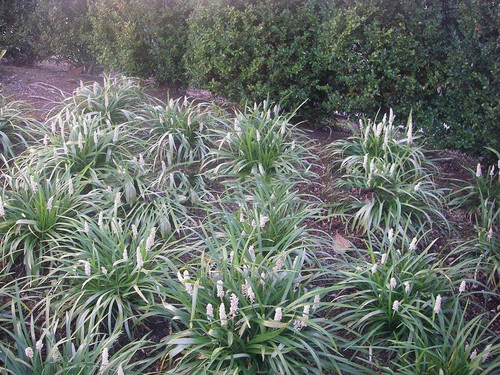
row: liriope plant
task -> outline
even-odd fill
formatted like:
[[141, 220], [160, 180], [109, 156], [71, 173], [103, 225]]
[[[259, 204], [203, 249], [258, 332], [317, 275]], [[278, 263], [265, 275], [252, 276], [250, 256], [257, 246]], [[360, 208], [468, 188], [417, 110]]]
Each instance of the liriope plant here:
[[7, 183], [0, 191], [0, 221], [1, 251], [2, 261], [11, 266], [20, 258], [28, 275], [38, 275], [43, 267], [45, 256], [52, 251], [52, 242], [57, 242], [71, 231], [72, 226], [77, 217], [83, 213], [90, 213], [93, 209], [82, 192], [86, 185], [67, 173], [54, 174], [49, 179], [41, 178], [35, 173], [31, 174], [17, 174], [13, 171]]
[[77, 115], [95, 113], [108, 120], [113, 124], [117, 125], [130, 120], [133, 113], [146, 101], [151, 100], [145, 93], [143, 88], [140, 84], [138, 79], [129, 77], [119, 76], [113, 77], [109, 76], [105, 76], [102, 84], [95, 82], [91, 84], [85, 85], [81, 82], [80, 87], [75, 90], [72, 95], [63, 100], [60, 106], [56, 106], [50, 115], [64, 119], [72, 115]]
[[135, 122], [150, 133], [148, 154], [152, 156], [158, 165], [163, 162], [169, 167], [175, 164], [183, 165], [202, 162], [212, 146], [212, 140], [210, 136], [213, 120], [211, 107], [206, 103], [199, 103], [195, 104], [184, 97], [176, 100], [170, 99], [167, 103], [157, 102], [153, 104], [146, 104], [136, 113]]
[[435, 319], [434, 334], [422, 337], [417, 336], [414, 342], [399, 341], [394, 343], [399, 355], [398, 361], [393, 362], [392, 366], [383, 369], [391, 374], [430, 374], [434, 375], [449, 374], [465, 375], [476, 374], [496, 374], [500, 369], [500, 344], [498, 336], [491, 327], [493, 321], [499, 318], [499, 313], [491, 320], [484, 312], [471, 317], [471, 311], [467, 310], [468, 303], [464, 308], [457, 297], [453, 307], [447, 315], [441, 314]]
[[438, 188], [433, 179], [431, 173], [436, 167], [432, 160], [426, 157], [427, 153], [422, 147], [415, 143], [417, 137], [413, 136], [411, 115], [406, 130], [406, 138], [393, 125], [394, 118], [392, 111], [388, 119], [385, 115], [381, 123], [360, 123], [360, 128], [355, 135], [347, 139], [332, 143], [327, 149], [329, 155], [338, 158], [331, 167], [337, 167], [342, 174], [335, 184], [339, 188], [358, 192], [354, 195], [344, 198], [332, 206], [333, 214], [346, 214], [342, 216], [356, 229], [370, 231], [379, 227], [402, 227], [408, 221], [413, 223], [407, 228], [419, 228], [426, 223], [430, 228], [437, 219], [440, 223], [449, 224], [442, 213], [446, 189]]
[[168, 255], [171, 260], [181, 257], [182, 252], [176, 250], [176, 241], [172, 235], [161, 238], [157, 228], [144, 222], [139, 226], [113, 218], [105, 218], [101, 211], [97, 221], [87, 218], [80, 222], [80, 227], [75, 229], [75, 234], [59, 244], [56, 256], [60, 265], [53, 275], [65, 275], [58, 278], [57, 291], [59, 309], [68, 311], [81, 325], [90, 321], [100, 321], [105, 332], [109, 333], [124, 329], [128, 336], [132, 337], [131, 329], [151, 307], [163, 300], [166, 292], [167, 282], [170, 276], [161, 265], [161, 255]]
[[329, 371], [348, 373], [361, 373], [362, 367], [342, 356], [341, 349], [346, 344], [338, 332], [341, 328], [334, 321], [322, 317], [329, 304], [321, 300], [335, 287], [321, 288], [313, 284], [313, 278], [322, 279], [322, 270], [317, 269], [315, 273], [303, 274], [305, 252], [290, 254], [285, 253], [266, 260], [254, 259], [248, 249], [234, 247], [233, 254], [226, 249], [213, 249], [209, 246], [200, 266], [177, 269], [178, 279], [169, 286], [169, 303], [164, 306], [164, 314], [172, 319], [173, 333], [165, 338], [161, 346], [165, 364], [163, 372], [179, 374], [202, 373], [208, 374], [244, 372], [254, 374], [266, 372], [288, 374], [319, 374]]
[[136, 359], [138, 351], [152, 347], [144, 337], [126, 344], [119, 344], [121, 331], [116, 331], [109, 335], [99, 333], [100, 320], [95, 320], [89, 325], [75, 325], [74, 320], [70, 314], [60, 316], [50, 301], [49, 296], [31, 305], [33, 310], [26, 310], [27, 302], [33, 302], [24, 296], [34, 293], [40, 294], [41, 290], [32, 289], [24, 289], [14, 286], [10, 301], [10, 314], [8, 327], [0, 326], [1, 336], [6, 338], [0, 341], [0, 369], [2, 373], [10, 375], [27, 374], [62, 374], [75, 375], [84, 373], [96, 375], [105, 373], [130, 374], [141, 374], [151, 363], [150, 359]]
[[338, 263], [336, 278], [343, 291], [335, 298], [339, 305], [332, 312], [332, 316], [343, 324], [359, 332], [361, 336], [355, 344], [370, 348], [377, 353], [380, 348], [385, 350], [389, 347], [391, 340], [411, 343], [418, 337], [422, 339], [434, 334], [434, 319], [448, 304], [448, 296], [453, 290], [454, 283], [464, 277], [458, 265], [447, 267], [430, 252], [431, 245], [424, 245], [421, 237], [408, 237], [406, 233], [390, 229], [381, 239], [371, 236], [366, 249], [360, 249], [351, 254], [346, 255], [345, 261]]
[[220, 119], [216, 123], [214, 134], [218, 147], [211, 151], [204, 166], [210, 167], [209, 172], [216, 177], [245, 177], [252, 175], [271, 177], [281, 176], [289, 180], [299, 180], [312, 175], [312, 164], [316, 158], [309, 149], [303, 133], [291, 121], [294, 114], [282, 114], [278, 106], [272, 107], [270, 103], [266, 101], [261, 104], [256, 104], [252, 107], [246, 107], [243, 112], [237, 112], [233, 120]]
[[28, 117], [23, 109], [24, 103], [19, 101], [9, 100], [1, 95], [0, 102], [0, 155], [3, 155], [8, 158], [10, 157], [14, 157], [19, 146], [28, 147], [28, 140], [34, 140], [38, 134], [39, 123], [35, 119]]

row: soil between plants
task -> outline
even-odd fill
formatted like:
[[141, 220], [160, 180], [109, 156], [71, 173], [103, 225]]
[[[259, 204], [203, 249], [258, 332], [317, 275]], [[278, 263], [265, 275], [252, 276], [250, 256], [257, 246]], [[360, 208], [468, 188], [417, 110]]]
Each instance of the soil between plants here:
[[[66, 65], [53, 62], [45, 62], [31, 67], [20, 67], [0, 64], [0, 92], [13, 100], [20, 100], [29, 104], [31, 116], [41, 121], [45, 120], [50, 111], [66, 97], [70, 96], [80, 85], [94, 82], [103, 83], [103, 75], [79, 74]], [[312, 142], [312, 149], [319, 157], [315, 171], [320, 177], [318, 181], [303, 187], [303, 192], [319, 198], [327, 206], [335, 202], [340, 198], [357, 194], [352, 191], [341, 191], [334, 186], [336, 175], [327, 172], [330, 161], [323, 154], [324, 147], [335, 140], [347, 138], [350, 134], [346, 126], [339, 122], [337, 126], [319, 129], [312, 124], [305, 123], [300, 125]], [[450, 151], [434, 152], [432, 156], [438, 159], [439, 173], [434, 176], [438, 186], [452, 189], [454, 183], [460, 185], [472, 179], [467, 168], [473, 169], [478, 161], [461, 153]], [[437, 240], [435, 246], [437, 252], [444, 251], [442, 247], [446, 242], [475, 236], [474, 226], [466, 216], [465, 211], [445, 209], [444, 214], [455, 229], [447, 235], [442, 228], [436, 228], [432, 234]], [[175, 99], [186, 96], [197, 101], [213, 101], [224, 104], [230, 110], [234, 110], [235, 104], [226, 102], [205, 90], [154, 85], [151, 81], [145, 80], [146, 92], [152, 96], [164, 101], [169, 98]], [[355, 246], [362, 246], [363, 242], [359, 239], [362, 235], [354, 233], [350, 230], [348, 234], [344, 223], [337, 216], [327, 220], [310, 221], [309, 225], [314, 229], [318, 229], [343, 246], [347, 246], [345, 240], [351, 241]], [[493, 317], [500, 308], [500, 294], [488, 297], [488, 301], [483, 301]], [[500, 334], [500, 318], [490, 326], [496, 333]]]

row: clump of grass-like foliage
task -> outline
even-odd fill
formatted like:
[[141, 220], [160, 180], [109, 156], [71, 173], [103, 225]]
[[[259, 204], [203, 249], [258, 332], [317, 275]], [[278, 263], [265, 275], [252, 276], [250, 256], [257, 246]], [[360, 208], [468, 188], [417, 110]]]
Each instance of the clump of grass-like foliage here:
[[9, 100], [1, 95], [0, 102], [0, 155], [4, 155], [6, 157], [14, 157], [16, 153], [16, 149], [20, 146], [28, 147], [27, 140], [33, 140], [37, 133], [37, 128], [38, 122], [34, 119], [27, 116], [23, 110], [24, 103], [19, 101]]
[[407, 228], [411, 231], [426, 225], [430, 227], [436, 219], [443, 223], [448, 223], [441, 212], [444, 199], [444, 190], [437, 187], [432, 178], [432, 173], [436, 167], [427, 156], [427, 152], [415, 142], [418, 138], [413, 135], [411, 116], [405, 129], [397, 129], [392, 111], [387, 119], [385, 115], [380, 123], [361, 121], [358, 129], [354, 129], [354, 135], [344, 140], [336, 141], [327, 147], [327, 153], [338, 158], [332, 166], [338, 168], [342, 174], [335, 185], [342, 189], [356, 190], [358, 194], [341, 200], [334, 208], [345, 214], [353, 228], [359, 228], [367, 231], [380, 227], [403, 227], [408, 220], [413, 224]]

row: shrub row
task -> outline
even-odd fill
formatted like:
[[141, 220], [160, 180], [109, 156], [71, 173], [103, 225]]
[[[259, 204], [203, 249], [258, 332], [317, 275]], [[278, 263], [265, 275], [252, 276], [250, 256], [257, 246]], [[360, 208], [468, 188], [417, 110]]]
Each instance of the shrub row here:
[[[59, 55], [77, 63], [88, 64], [95, 60], [105, 67], [141, 76], [154, 76], [157, 81], [173, 84], [189, 84], [205, 88], [235, 101], [271, 99], [290, 109], [308, 100], [301, 110], [311, 118], [321, 118], [337, 111], [374, 117], [378, 111], [392, 108], [404, 117], [413, 109], [416, 123], [439, 147], [458, 149], [477, 154], [482, 153], [484, 146], [500, 147], [499, 83], [498, 3], [477, 0], [451, 1], [328, 0], [267, 0], [259, 1], [223, 0], [201, 1], [157, 0], [128, 0], [119, 2], [108, 0], [40, 0], [37, 15], [44, 52]], [[23, 22], [15, 22], [18, 31], [9, 32], [2, 21], [2, 44], [9, 46], [19, 38], [30, 44], [29, 31], [22, 29]], [[33, 7], [12, 5], [9, 14], [2, 5], [2, 19], [13, 19], [10, 15], [14, 9], [18, 18]]]

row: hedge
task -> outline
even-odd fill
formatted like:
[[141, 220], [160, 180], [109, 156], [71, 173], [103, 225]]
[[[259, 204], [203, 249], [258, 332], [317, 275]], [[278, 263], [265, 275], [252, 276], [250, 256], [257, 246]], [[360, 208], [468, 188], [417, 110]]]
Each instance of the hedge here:
[[[268, 98], [291, 110], [302, 104], [301, 113], [317, 124], [336, 111], [373, 118], [379, 112], [393, 108], [403, 122], [411, 110], [416, 124], [436, 146], [481, 154], [486, 146], [500, 149], [499, 70], [500, 43], [498, 2], [479, 0], [155, 0], [38, 0], [37, 22], [31, 22], [36, 0], [0, 2], [1, 47], [8, 47], [10, 57], [22, 63], [30, 62], [48, 52], [85, 65], [96, 61], [106, 68], [171, 84], [190, 84], [238, 102], [257, 101]], [[70, 3], [77, 7], [76, 12], [67, 7]], [[43, 46], [36, 52], [35, 45]]]
[[33, 63], [37, 57], [37, 34], [36, 23], [34, 20], [34, 12], [36, 8], [36, 0], [10, 0], [6, 1], [2, 0], [0, 3], [0, 50], [6, 49], [7, 51], [5, 58], [10, 58], [16, 65], [28, 65]]
[[187, 21], [192, 9], [192, 2], [184, 0], [127, 0], [118, 2], [113, 0], [93, 0], [93, 6], [88, 10], [93, 29], [92, 41], [95, 55], [98, 61], [108, 68], [118, 70], [128, 74], [146, 77], [153, 76], [158, 82], [173, 84], [181, 84], [186, 82], [184, 65], [182, 60], [186, 52], [188, 26]]

